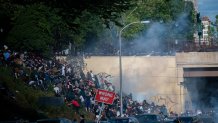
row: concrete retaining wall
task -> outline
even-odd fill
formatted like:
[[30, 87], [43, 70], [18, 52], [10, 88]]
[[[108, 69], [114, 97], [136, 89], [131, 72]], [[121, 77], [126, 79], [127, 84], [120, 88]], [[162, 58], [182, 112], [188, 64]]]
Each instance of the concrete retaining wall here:
[[[180, 112], [181, 110], [180, 101], [181, 103], [180, 96], [180, 87], [178, 83], [176, 63], [175, 57], [172, 56], [168, 57], [164, 57], [154, 56], [150, 57], [142, 56], [122, 56], [123, 79], [123, 91], [127, 94], [132, 93], [134, 98], [141, 102], [144, 98], [149, 102], [154, 102], [160, 105], [165, 104], [169, 110]], [[84, 60], [87, 64], [87, 70], [92, 70], [96, 74], [101, 72], [105, 72], [108, 74], [112, 75], [112, 80], [111, 78], [112, 83], [116, 86], [116, 90], [119, 91], [119, 60], [118, 56], [110, 56], [96, 57], [94, 56]]]

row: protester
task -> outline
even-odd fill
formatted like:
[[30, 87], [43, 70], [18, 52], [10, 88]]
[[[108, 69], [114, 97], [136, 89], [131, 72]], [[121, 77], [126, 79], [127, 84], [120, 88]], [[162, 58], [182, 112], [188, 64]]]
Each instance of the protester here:
[[[120, 116], [120, 99], [119, 94], [116, 93], [114, 103], [111, 105], [104, 104], [106, 108], [102, 109], [98, 102], [95, 101], [95, 92], [98, 88], [107, 89], [111, 91], [115, 91], [113, 85], [108, 78], [111, 76], [105, 73], [96, 74], [91, 70], [85, 75], [81, 65], [85, 64], [80, 62], [84, 60], [77, 59], [73, 61], [68, 61], [62, 62], [58, 60], [54, 59], [50, 60], [46, 60], [39, 56], [29, 52], [19, 53], [9, 51], [7, 46], [7, 49], [5, 48], [0, 51], [0, 65], [8, 66], [13, 67], [13, 74], [16, 79], [21, 79], [29, 86], [34, 87], [34, 89], [39, 89], [45, 91], [47, 91], [49, 87], [52, 87], [54, 92], [54, 96], [60, 96], [64, 97], [66, 102], [74, 110], [79, 114], [79, 110], [83, 108], [87, 111], [91, 112], [97, 116], [101, 110], [105, 118], [117, 116]], [[161, 107], [153, 103], [149, 104], [146, 100], [141, 104], [133, 100], [131, 95], [123, 95], [123, 110], [123, 114], [130, 116], [135, 114], [146, 113], [160, 113], [161, 111], [167, 116], [166, 109], [160, 110]]]

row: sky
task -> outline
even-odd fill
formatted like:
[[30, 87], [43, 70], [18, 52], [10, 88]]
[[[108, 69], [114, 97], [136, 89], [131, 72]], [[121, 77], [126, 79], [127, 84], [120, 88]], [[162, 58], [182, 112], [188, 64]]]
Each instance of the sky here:
[[211, 19], [210, 20], [214, 22], [215, 20], [215, 16], [218, 15], [218, 0], [197, 0], [198, 2], [198, 10], [200, 13], [201, 17], [206, 16], [207, 16]]

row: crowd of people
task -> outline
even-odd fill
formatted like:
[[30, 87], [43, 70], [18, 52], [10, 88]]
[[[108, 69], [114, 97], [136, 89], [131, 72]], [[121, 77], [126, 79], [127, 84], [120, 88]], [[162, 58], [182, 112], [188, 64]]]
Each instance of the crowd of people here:
[[[21, 79], [29, 86], [33, 87], [33, 89], [40, 89], [44, 91], [47, 91], [49, 87], [52, 87], [54, 92], [54, 96], [59, 96], [64, 97], [67, 105], [75, 110], [75, 113], [80, 114], [80, 109], [84, 108], [87, 112], [91, 112], [96, 115], [96, 119], [106, 119], [112, 117], [118, 117], [121, 115], [120, 110], [120, 97], [118, 93], [116, 93], [114, 101], [112, 105], [103, 104], [100, 102], [95, 101], [95, 96], [96, 90], [100, 88], [110, 91], [116, 91], [114, 85], [107, 79], [110, 75], [103, 73], [98, 74], [94, 74], [92, 70], [84, 70], [83, 58], [75, 58], [68, 61], [63, 61], [55, 59], [55, 58], [48, 60], [45, 59], [32, 53], [26, 52], [21, 53], [12, 51], [6, 46], [0, 51], [0, 66], [8, 66], [13, 68], [13, 74], [15, 79]], [[168, 115], [167, 109], [164, 105], [160, 106], [153, 103], [149, 103], [145, 100], [141, 102], [134, 101], [131, 94], [123, 96], [123, 116], [129, 116], [144, 113], [157, 113], [159, 114]]]

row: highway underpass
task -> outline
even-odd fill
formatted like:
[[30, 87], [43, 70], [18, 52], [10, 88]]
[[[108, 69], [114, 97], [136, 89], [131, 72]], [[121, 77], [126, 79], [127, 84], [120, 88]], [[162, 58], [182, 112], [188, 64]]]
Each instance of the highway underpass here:
[[181, 83], [187, 90], [189, 97], [189, 102], [187, 98], [186, 103], [186, 109], [198, 109], [202, 111], [214, 109], [216, 109], [218, 106], [218, 67], [196, 67], [194, 68], [183, 68], [184, 74], [184, 81], [185, 82]]

